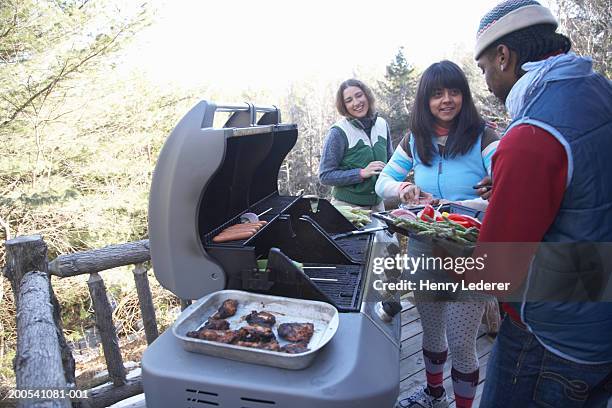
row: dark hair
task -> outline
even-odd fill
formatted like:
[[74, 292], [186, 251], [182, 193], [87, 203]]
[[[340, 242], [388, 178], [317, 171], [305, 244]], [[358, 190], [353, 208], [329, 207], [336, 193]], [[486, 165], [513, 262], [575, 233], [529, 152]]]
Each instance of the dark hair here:
[[517, 57], [516, 73], [519, 78], [525, 73], [521, 68], [524, 63], [541, 60], [555, 53], [566, 53], [570, 50], [572, 45], [569, 38], [561, 34], [555, 32], [556, 28], [553, 24], [538, 24], [515, 31], [504, 36], [492, 43], [484, 52], [489, 53], [493, 51], [498, 45], [503, 44], [516, 53]]
[[370, 88], [361, 81], [353, 78], [351, 78], [341, 83], [337, 91], [336, 96], [336, 107], [338, 111], [342, 116], [346, 117], [350, 116], [345, 106], [343, 93], [346, 88], [353, 86], [360, 88], [364, 93], [368, 101], [369, 109], [366, 115], [371, 116], [375, 111], [375, 99], [373, 94]]
[[484, 121], [476, 109], [466, 77], [461, 68], [451, 61], [444, 60], [433, 64], [425, 70], [420, 78], [414, 103], [409, 118], [409, 127], [415, 140], [416, 147], [420, 160], [429, 167], [434, 154], [434, 147], [431, 136], [435, 134], [434, 127], [435, 119], [430, 109], [429, 104], [430, 99], [436, 89], [444, 88], [461, 90], [462, 98], [462, 107], [449, 130], [449, 135], [444, 152], [445, 157], [453, 157], [467, 153], [477, 140], [479, 134], [484, 128]]

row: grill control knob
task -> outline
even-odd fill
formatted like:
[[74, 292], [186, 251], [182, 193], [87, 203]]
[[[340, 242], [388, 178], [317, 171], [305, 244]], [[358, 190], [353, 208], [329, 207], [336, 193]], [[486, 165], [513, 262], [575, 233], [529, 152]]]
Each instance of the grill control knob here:
[[399, 313], [403, 309], [400, 303], [396, 301], [382, 301], [377, 303], [375, 307], [375, 311], [378, 317], [382, 320], [386, 322], [391, 322], [394, 316]]

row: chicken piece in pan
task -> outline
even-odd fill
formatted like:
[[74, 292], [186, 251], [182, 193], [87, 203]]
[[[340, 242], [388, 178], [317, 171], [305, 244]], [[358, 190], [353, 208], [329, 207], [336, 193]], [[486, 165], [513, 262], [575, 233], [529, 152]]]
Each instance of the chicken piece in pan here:
[[216, 313], [209, 318], [212, 319], [225, 319], [234, 315], [235, 315], [238, 306], [238, 302], [234, 299], [226, 299], [221, 305]]
[[277, 340], [271, 328], [267, 327], [260, 326], [254, 325], [256, 326], [245, 326], [236, 331], [240, 341], [251, 342], [262, 342], [264, 343]]
[[258, 312], [254, 310], [248, 315], [246, 315], [246, 321], [251, 325], [257, 325], [267, 327], [272, 327], [276, 323], [276, 319], [274, 315], [268, 312]]
[[279, 325], [278, 329], [278, 333], [280, 337], [292, 342], [301, 342], [307, 344], [310, 340], [314, 333], [314, 325], [311, 323], [284, 323]]
[[229, 322], [227, 320], [221, 319], [209, 319], [203, 327], [204, 329], [219, 330], [229, 330], [230, 326]]
[[307, 344], [305, 343], [299, 342], [297, 343], [290, 343], [285, 345], [280, 348], [280, 351], [283, 352], [290, 354], [298, 354], [306, 352], [310, 350], [307, 346]]
[[266, 350], [275, 351], [280, 351], [281, 348], [278, 342], [274, 340], [275, 341], [263, 342], [257, 342], [239, 341], [233, 344], [240, 346], [255, 348]]
[[196, 332], [188, 332], [187, 335], [189, 337], [193, 337], [198, 338], [203, 340], [214, 341], [227, 344], [231, 344], [237, 341], [239, 337], [236, 331], [228, 330], [217, 330], [205, 329], [201, 329]]
[[190, 331], [186, 333], [186, 336], [189, 337], [194, 338], [198, 338], [198, 336], [199, 332], [197, 331]]

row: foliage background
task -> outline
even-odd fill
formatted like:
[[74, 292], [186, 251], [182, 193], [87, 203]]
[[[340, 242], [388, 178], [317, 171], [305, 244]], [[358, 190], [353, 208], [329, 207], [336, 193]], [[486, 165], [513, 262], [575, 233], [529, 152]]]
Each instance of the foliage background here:
[[[130, 7], [108, 0], [3, 0], [0, 4], [0, 212], [0, 267], [4, 262], [4, 241], [20, 235], [42, 234], [49, 247], [49, 259], [65, 253], [147, 238], [147, 202], [152, 170], [163, 142], [178, 120], [199, 99], [230, 101], [250, 100], [255, 103], [280, 105], [285, 121], [299, 124], [299, 138], [296, 146], [287, 157], [279, 175], [279, 189], [285, 194], [295, 194], [299, 191], [326, 196], [330, 190], [320, 184], [317, 177], [322, 141], [329, 127], [337, 118], [333, 101], [337, 84], [345, 78], [313, 78], [294, 83], [275, 101], [265, 90], [247, 89], [238, 94], [211, 90], [213, 86], [181, 92], [157, 87], [136, 71], [127, 73], [121, 70], [122, 53], [135, 35], [150, 23], [153, 10], [149, 4], [136, 2]], [[610, 77], [611, 64], [610, 37], [612, 20], [610, 0], [557, 0], [561, 30], [571, 36], [576, 53], [593, 56], [596, 69]], [[384, 75], [355, 71], [356, 75], [374, 88], [380, 113], [389, 121], [395, 145], [403, 137], [420, 69], [412, 65], [410, 53], [401, 48], [393, 60], [389, 61]], [[504, 127], [507, 119], [503, 109], [487, 90], [470, 54], [459, 50], [451, 58], [463, 67], [469, 79], [478, 105], [486, 118]], [[10, 378], [11, 354], [15, 347], [14, 308], [8, 283], [2, 278], [0, 289], [0, 377]], [[77, 322], [88, 321], [88, 294], [65, 285], [58, 295], [66, 310], [78, 314]], [[75, 324], [66, 327], [75, 332]]]

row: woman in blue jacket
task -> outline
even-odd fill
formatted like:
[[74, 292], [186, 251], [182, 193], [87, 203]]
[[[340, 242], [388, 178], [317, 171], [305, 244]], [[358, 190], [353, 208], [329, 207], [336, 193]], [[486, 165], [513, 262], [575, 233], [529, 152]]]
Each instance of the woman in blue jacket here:
[[[402, 202], [417, 202], [424, 197], [454, 201], [474, 199], [478, 197], [474, 186], [490, 175], [491, 159], [498, 143], [497, 134], [487, 126], [475, 107], [466, 77], [457, 65], [449, 61], [441, 61], [430, 66], [421, 76], [410, 118], [410, 134], [404, 138], [383, 170], [376, 184], [376, 193], [383, 198], [399, 197]], [[479, 368], [476, 350], [476, 339], [484, 308], [484, 302], [433, 299], [422, 292], [415, 292], [415, 302], [420, 315], [423, 328], [423, 353], [426, 370], [427, 385], [411, 396], [398, 402], [399, 407], [446, 407], [448, 403], [443, 385], [443, 372], [449, 348], [452, 356], [452, 375], [456, 406], [460, 408], [471, 407], [479, 377]], [[431, 246], [416, 240], [409, 240], [408, 256], [432, 256]], [[404, 181], [410, 171], [414, 171], [414, 184]], [[436, 274], [442, 272], [428, 270], [423, 272]]]

